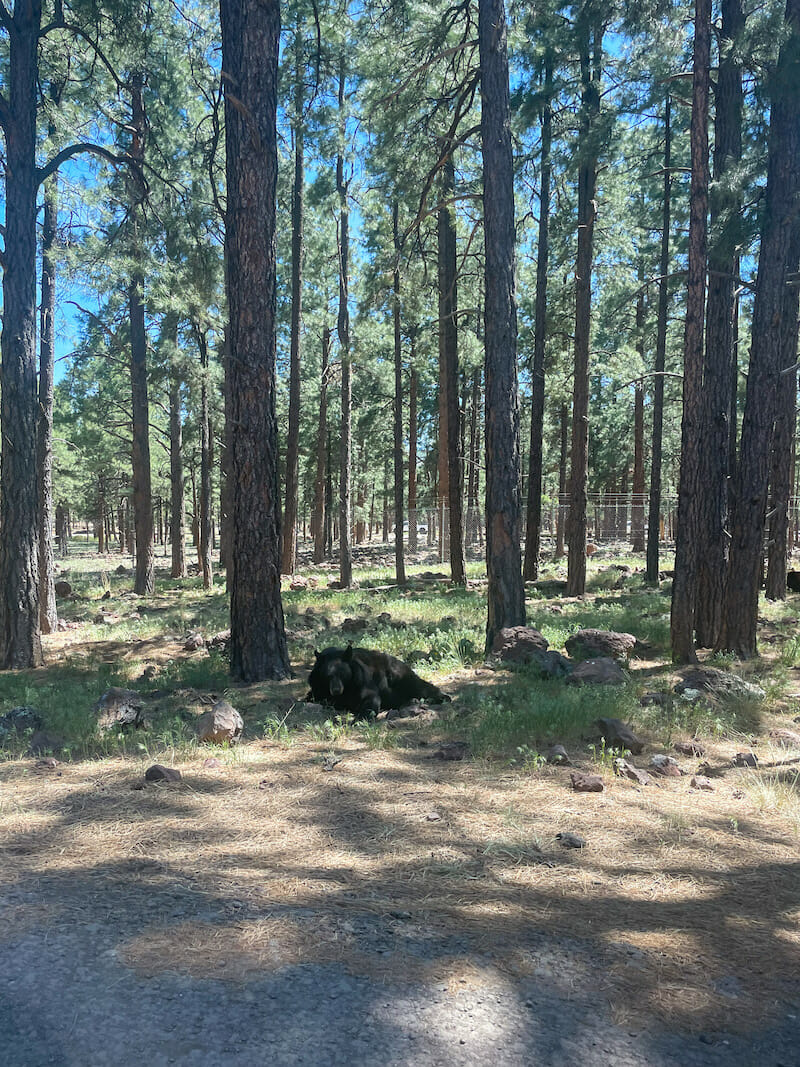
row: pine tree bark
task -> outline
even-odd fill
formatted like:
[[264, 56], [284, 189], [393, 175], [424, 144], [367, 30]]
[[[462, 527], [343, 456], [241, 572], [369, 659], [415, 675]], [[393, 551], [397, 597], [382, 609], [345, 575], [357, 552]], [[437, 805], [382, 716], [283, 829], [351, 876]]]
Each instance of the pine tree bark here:
[[314, 525], [314, 540], [313, 561], [317, 564], [324, 562], [326, 547], [326, 532], [327, 528], [326, 513], [326, 474], [328, 457], [327, 446], [328, 427], [327, 423], [329, 362], [331, 343], [330, 327], [324, 326], [322, 338], [322, 356], [316, 452], [315, 497], [313, 527]]
[[[770, 452], [780, 378], [787, 349], [787, 331], [796, 329], [797, 290], [787, 285], [790, 274], [798, 270], [798, 212], [800, 208], [800, 0], [787, 0], [785, 15], [788, 33], [781, 47], [772, 84], [767, 181], [752, 324], [752, 339], [731, 530], [731, 540], [721, 633], [716, 645], [745, 659], [757, 655], [758, 594], [763, 563], [763, 545]], [[787, 322], [788, 289], [792, 296], [793, 323]]]
[[417, 483], [417, 461], [418, 439], [417, 414], [418, 394], [418, 379], [416, 370], [413, 364], [415, 356], [415, 332], [411, 330], [411, 361], [409, 391], [409, 455], [408, 478], [409, 551], [416, 552], [418, 544]]
[[141, 207], [145, 194], [142, 168], [145, 156], [146, 120], [142, 93], [144, 78], [140, 71], [131, 76], [131, 136], [130, 155], [136, 165], [130, 179], [131, 188], [132, 250], [133, 267], [128, 286], [130, 337], [130, 369], [132, 400], [132, 477], [136, 557], [134, 591], [140, 595], [152, 594], [154, 588], [154, 563], [153, 522], [149, 436], [149, 407], [147, 373], [147, 344], [145, 323], [144, 278], [141, 266], [142, 256]]
[[651, 459], [646, 556], [646, 581], [656, 584], [659, 579], [659, 551], [662, 471], [664, 390], [669, 300], [668, 277], [669, 272], [671, 211], [671, 100], [668, 92], [665, 101], [662, 225], [660, 257], [660, 273], [658, 293], [651, 441]]
[[556, 542], [554, 559], [561, 559], [565, 552], [565, 534], [566, 520], [564, 503], [567, 487], [567, 471], [569, 432], [569, 413], [566, 405], [562, 405], [559, 418], [560, 434], [558, 497], [556, 520]]
[[352, 456], [352, 392], [349, 303], [349, 225], [348, 188], [344, 176], [344, 159], [343, 155], [345, 91], [345, 57], [341, 54], [338, 90], [338, 105], [340, 117], [340, 146], [336, 166], [336, 186], [340, 204], [339, 227], [339, 301], [337, 328], [340, 349], [341, 371], [340, 488], [339, 513], [340, 577], [341, 588], [349, 588], [352, 584], [352, 548], [351, 537], [352, 515], [351, 478]]
[[[54, 578], [52, 469], [53, 459], [53, 403], [54, 399], [56, 256], [58, 209], [58, 177], [54, 175], [45, 183], [42, 234], [41, 306], [40, 315], [39, 415], [37, 445], [37, 481], [39, 497], [39, 601], [41, 633], [48, 634], [55, 630], [58, 622]], [[51, 135], [56, 131], [51, 127]]]
[[184, 487], [183, 450], [181, 407], [181, 380], [177, 360], [177, 344], [178, 318], [175, 312], [167, 311], [162, 329], [163, 336], [168, 348], [169, 432], [170, 478], [170, 529], [171, 551], [171, 578], [186, 578], [185, 494]]
[[[794, 478], [797, 389], [797, 372], [793, 365], [797, 351], [797, 332], [795, 328], [793, 337], [787, 336], [787, 342], [794, 341], [794, 357], [787, 351], [782, 363], [791, 358], [789, 373], [782, 373], [778, 388], [778, 407], [773, 432], [769, 501], [770, 509], [768, 555], [765, 588], [767, 598], [774, 601], [785, 599], [789, 551], [789, 507]], [[793, 321], [797, 322], [796, 310]], [[787, 335], [793, 332], [787, 329]]]
[[698, 542], [705, 515], [701, 515], [704, 494], [710, 489], [702, 481], [705, 471], [702, 459], [703, 371], [703, 332], [707, 259], [707, 225], [709, 176], [708, 127], [710, 73], [711, 0], [696, 0], [694, 43], [692, 115], [690, 132], [691, 162], [688, 270], [684, 340], [682, 433], [676, 547], [671, 616], [671, 638], [673, 663], [696, 662], [694, 638], [698, 568]]
[[549, 230], [552, 128], [552, 83], [553, 73], [552, 58], [548, 52], [545, 65], [544, 100], [541, 121], [542, 127], [540, 201], [537, 254], [536, 293], [534, 315], [534, 334], [532, 380], [531, 422], [525, 554], [522, 579], [529, 581], [537, 580], [541, 533], [541, 513], [544, 404], [545, 396], [545, 356], [547, 321], [547, 284], [549, 257]]
[[395, 574], [397, 583], [402, 585], [406, 582], [403, 533], [404, 527], [403, 396], [403, 371], [401, 325], [401, 305], [400, 294], [401, 284], [399, 258], [400, 254], [398, 204], [396, 200], [393, 205], [393, 239], [394, 249], [393, 294], [394, 358], [394, 370], [395, 374], [393, 422], [394, 426], [394, 513], [395, 535]]
[[290, 673], [280, 589], [280, 520], [277, 430], [275, 407], [276, 301], [277, 70], [280, 26], [279, 0], [221, 0], [222, 64], [225, 99], [227, 200], [226, 225], [227, 290], [230, 326], [229, 331], [228, 388], [231, 406], [230, 445], [232, 543], [231, 548], [231, 674], [246, 682], [287, 677]]
[[38, 546], [39, 540], [36, 446], [38, 411], [36, 380], [36, 119], [38, 64], [37, 49], [42, 10], [41, 0], [15, 5], [12, 31], [9, 35], [7, 111], [2, 115], [5, 135], [5, 198], [6, 216], [2, 330], [2, 396], [0, 403], [3, 441], [0, 482], [0, 670], [42, 665], [40, 626]]
[[697, 569], [695, 617], [696, 640], [699, 647], [714, 647], [720, 629], [727, 559], [726, 521], [728, 496], [728, 448], [731, 413], [731, 367], [735, 357], [734, 334], [737, 247], [740, 242], [741, 196], [735, 174], [742, 156], [742, 72], [735, 45], [745, 23], [740, 0], [723, 0], [719, 67], [715, 95], [715, 137], [713, 182], [710, 189], [710, 237], [708, 253], [708, 293], [702, 391], [700, 470], [699, 481], [702, 486], [697, 529]]
[[195, 324], [194, 331], [200, 354], [201, 382], [200, 423], [200, 438], [201, 450], [199, 519], [198, 523], [199, 541], [199, 559], [204, 589], [209, 590], [213, 584], [212, 545], [212, 486], [211, 429], [208, 392], [209, 356], [206, 336], [201, 328]]
[[486, 549], [488, 578], [486, 648], [488, 653], [500, 628], [525, 624], [525, 601], [521, 565], [520, 436], [516, 355], [517, 329], [515, 289], [515, 243], [513, 165], [510, 124], [509, 83], [504, 0], [479, 0], [479, 42], [481, 77], [481, 133], [484, 185], [485, 276], [486, 510]]
[[299, 477], [300, 397], [301, 376], [303, 256], [304, 252], [304, 133], [303, 129], [304, 83], [302, 63], [302, 34], [298, 26], [295, 36], [296, 59], [294, 105], [294, 177], [292, 191], [291, 226], [291, 281], [292, 297], [290, 327], [290, 361], [288, 423], [286, 453], [286, 477], [281, 570], [286, 574], [293, 574], [296, 566]]
[[452, 582], [462, 585], [466, 582], [464, 561], [462, 508], [463, 454], [461, 442], [461, 423], [458, 393], [457, 276], [457, 255], [454, 199], [455, 191], [455, 172], [452, 156], [448, 155], [443, 167], [440, 202], [437, 214], [439, 346], [439, 446], [440, 450], [439, 473], [440, 506], [449, 508], [449, 516], [442, 521], [442, 549], [448, 545]]
[[631, 531], [631, 544], [633, 552], [641, 553], [645, 550], [644, 523], [645, 473], [644, 460], [644, 383], [641, 379], [635, 383], [634, 404], [634, 464], [632, 488]]
[[578, 232], [576, 266], [575, 323], [571, 464], [567, 531], [568, 551], [568, 596], [584, 596], [586, 581], [586, 532], [589, 412], [589, 363], [594, 224], [596, 213], [595, 197], [598, 162], [598, 122], [600, 107], [599, 77], [602, 42], [602, 24], [592, 5], [587, 3], [581, 11], [578, 23], [582, 91], [579, 141], [581, 148], [578, 176]]

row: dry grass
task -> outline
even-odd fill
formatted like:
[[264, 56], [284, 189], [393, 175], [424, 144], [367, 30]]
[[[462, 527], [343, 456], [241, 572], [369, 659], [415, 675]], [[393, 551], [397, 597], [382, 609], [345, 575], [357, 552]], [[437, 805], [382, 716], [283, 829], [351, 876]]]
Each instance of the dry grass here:
[[[753, 785], [758, 772], [728, 770], [713, 794], [690, 791], [688, 776], [642, 790], [627, 781], [608, 779], [604, 794], [573, 795], [564, 769], [546, 768], [531, 776], [474, 763], [440, 763], [419, 750], [375, 751], [349, 740], [336, 746], [342, 760], [331, 774], [321, 768], [329, 745], [250, 743], [217, 768], [204, 768], [202, 756], [181, 766], [182, 784], [135, 789], [145, 765], [124, 759], [61, 765], [54, 771], [38, 771], [30, 760], [0, 764], [0, 880], [7, 884], [36, 879], [49, 886], [54, 908], [77, 922], [88, 917], [103, 885], [126, 885], [132, 910], [149, 890], [178, 885], [213, 909], [212, 919], [181, 915], [155, 922], [148, 911], [117, 949], [125, 963], [146, 974], [165, 968], [235, 981], [302, 961], [334, 961], [357, 974], [433, 976], [455, 987], [478, 982], [486, 961], [509, 977], [542, 973], [542, 939], [573, 945], [570, 981], [602, 982], [619, 1019], [649, 1016], [689, 1025], [739, 1025], [762, 1018], [794, 979], [800, 956], [797, 898], [799, 858], [796, 820], [765, 805]], [[380, 916], [398, 936], [386, 951], [376, 954], [356, 917]], [[564, 851], [553, 839], [559, 830], [574, 830], [590, 843], [582, 852]], [[733, 1000], [715, 985], [736, 979], [743, 992]], [[728, 742], [710, 754], [721, 766], [736, 748]], [[6, 931], [43, 915], [4, 917]], [[469, 952], [451, 950], [447, 939], [456, 934], [468, 942]], [[566, 980], [556, 958], [550, 963], [553, 981]]]

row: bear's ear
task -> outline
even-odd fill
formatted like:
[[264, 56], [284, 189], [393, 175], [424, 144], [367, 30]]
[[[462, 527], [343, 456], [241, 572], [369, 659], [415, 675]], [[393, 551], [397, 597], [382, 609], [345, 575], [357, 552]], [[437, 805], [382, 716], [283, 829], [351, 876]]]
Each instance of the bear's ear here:
[[353, 647], [352, 642], [349, 642], [343, 654], [342, 659], [345, 661], [351, 661], [353, 657]]

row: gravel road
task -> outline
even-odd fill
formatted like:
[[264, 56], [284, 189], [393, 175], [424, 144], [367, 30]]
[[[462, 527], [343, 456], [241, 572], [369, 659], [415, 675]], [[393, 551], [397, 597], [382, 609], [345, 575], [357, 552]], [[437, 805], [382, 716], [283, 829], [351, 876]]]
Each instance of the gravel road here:
[[[533, 1065], [537, 1067], [629, 1067], [679, 1065], [683, 1067], [800, 1067], [800, 1030], [791, 1005], [780, 1007], [777, 1026], [747, 1034], [669, 1032], [656, 1025], [615, 1025], [608, 1002], [591, 979], [592, 957], [586, 944], [532, 933], [529, 949], [535, 965], [529, 976], [514, 978], [493, 966], [491, 954], [470, 957], [471, 972], [480, 978], [458, 986], [428, 977], [423, 980], [385, 969], [380, 976], [366, 976], [342, 964], [296, 963], [230, 983], [169, 970], [169, 959], [150, 978], [126, 966], [119, 948], [146, 923], [185, 918], [190, 907], [193, 921], [219, 922], [219, 913], [160, 889], [98, 889], [91, 922], [75, 919], [68, 893], [28, 882], [25, 889], [8, 887], [0, 892], [0, 1062], [7, 1067], [128, 1067], [262, 1065], [323, 1067], [346, 1064], [405, 1067]], [[355, 909], [349, 921], [362, 943], [391, 958], [398, 923]], [[434, 937], [412, 946], [418, 954], [437, 953], [442, 947]], [[451, 935], [447, 953], [468, 949]], [[86, 884], [79, 890], [85, 908]]]

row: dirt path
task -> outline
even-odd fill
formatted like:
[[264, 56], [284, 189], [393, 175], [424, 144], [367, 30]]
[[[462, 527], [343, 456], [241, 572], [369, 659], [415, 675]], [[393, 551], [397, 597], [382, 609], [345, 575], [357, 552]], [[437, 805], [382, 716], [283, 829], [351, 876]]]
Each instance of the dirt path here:
[[[252, 742], [207, 765], [203, 753], [179, 766], [184, 777], [178, 785], [138, 787], [147, 761], [111, 760], [37, 767], [31, 759], [0, 764], [0, 1058], [7, 1065], [275, 1064], [353, 1064], [736, 1065], [799, 1067], [797, 1006], [800, 1001], [797, 827], [757, 810], [739, 777], [720, 779], [710, 795], [689, 790], [687, 777], [644, 790], [610, 776], [603, 794], [579, 797], [569, 790], [561, 767], [524, 773], [478, 763], [441, 763], [422, 748], [375, 750], [347, 738], [338, 744]], [[564, 829], [587, 838], [585, 851], [565, 851], [554, 839]]]

